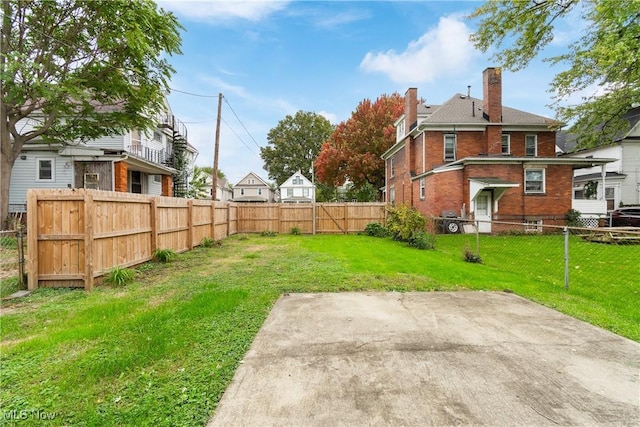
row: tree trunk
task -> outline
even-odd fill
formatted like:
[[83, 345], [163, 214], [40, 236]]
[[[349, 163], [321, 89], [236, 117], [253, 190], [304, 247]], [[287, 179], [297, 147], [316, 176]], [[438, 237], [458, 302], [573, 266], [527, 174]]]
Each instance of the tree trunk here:
[[11, 176], [12, 168], [16, 158], [12, 159], [13, 156], [7, 156], [3, 153], [0, 157], [0, 209], [0, 229], [5, 229], [8, 225], [9, 203], [9, 195]]
[[0, 229], [3, 230], [8, 226], [9, 204], [9, 198], [10, 184], [13, 165], [21, 150], [23, 143], [19, 140], [15, 145], [11, 142], [6, 119], [5, 111], [2, 111], [0, 119], [0, 150]]

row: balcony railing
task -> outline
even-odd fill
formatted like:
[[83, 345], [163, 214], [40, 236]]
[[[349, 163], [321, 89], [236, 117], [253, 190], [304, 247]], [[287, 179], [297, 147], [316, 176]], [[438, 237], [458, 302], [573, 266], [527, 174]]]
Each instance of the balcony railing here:
[[187, 130], [186, 125], [179, 120], [174, 116], [170, 114], [162, 114], [158, 116], [158, 126], [164, 128], [170, 129], [174, 131], [178, 137], [179, 135], [187, 141]]
[[139, 144], [134, 145], [127, 146], [127, 151], [132, 155], [139, 158], [143, 159], [156, 164], [163, 165], [167, 164], [168, 155], [165, 150], [155, 150]]

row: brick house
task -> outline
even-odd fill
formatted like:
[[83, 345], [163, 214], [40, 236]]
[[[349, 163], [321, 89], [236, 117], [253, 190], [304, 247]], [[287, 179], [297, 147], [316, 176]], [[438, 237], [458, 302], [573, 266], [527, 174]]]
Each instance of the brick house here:
[[574, 169], [597, 166], [604, 167], [611, 159], [556, 157], [556, 132], [550, 128], [556, 122], [545, 117], [502, 106], [502, 74], [500, 68], [487, 68], [483, 74], [483, 100], [458, 93], [441, 105], [426, 105], [418, 102], [417, 88], [409, 88], [405, 95], [405, 111], [396, 122], [396, 143], [382, 155], [386, 165], [385, 200], [390, 203], [403, 204], [415, 207], [425, 216], [440, 216], [445, 211], [455, 212], [457, 216], [479, 221], [479, 232], [499, 232], [499, 226], [489, 221], [524, 222], [536, 228], [540, 225], [564, 225], [567, 212], [572, 208], [572, 179]]

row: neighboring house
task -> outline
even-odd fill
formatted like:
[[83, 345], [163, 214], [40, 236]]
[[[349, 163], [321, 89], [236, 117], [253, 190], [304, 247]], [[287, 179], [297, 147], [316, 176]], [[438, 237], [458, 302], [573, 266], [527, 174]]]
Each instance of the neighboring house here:
[[[217, 183], [216, 200], [226, 202], [231, 201], [233, 197], [233, 190], [226, 178], [218, 178]], [[210, 174], [206, 174], [205, 185], [204, 189], [210, 200], [212, 193], [212, 177]]]
[[[495, 220], [530, 224], [533, 230], [544, 224], [565, 225], [565, 216], [572, 207], [572, 170], [595, 166], [603, 167], [613, 159], [585, 159], [556, 156], [556, 132], [550, 129], [554, 121], [545, 117], [502, 106], [502, 74], [500, 68], [487, 68], [483, 74], [483, 99], [457, 94], [441, 105], [423, 105], [418, 103], [417, 88], [408, 89], [405, 96], [405, 112], [395, 123], [397, 136], [395, 144], [383, 154], [386, 166], [385, 200], [390, 203], [406, 204], [415, 207], [426, 216], [440, 216], [446, 211], [453, 211], [457, 216], [483, 221], [479, 223], [480, 232], [494, 232], [500, 229], [486, 221]], [[592, 208], [598, 214], [606, 215], [606, 203], [602, 200]]]
[[283, 203], [310, 203], [315, 201], [315, 185], [299, 171], [295, 173], [280, 186], [280, 201]]
[[269, 203], [275, 201], [275, 192], [266, 182], [257, 175], [251, 172], [233, 186], [233, 202], [258, 202]]
[[[187, 178], [197, 155], [197, 150], [187, 142], [187, 127], [174, 117], [168, 104], [165, 99], [165, 110], [159, 115], [156, 128], [151, 131], [132, 130], [121, 135], [108, 136], [83, 143], [75, 142], [65, 145], [51, 145], [39, 140], [29, 141], [23, 148], [13, 167], [10, 186], [10, 212], [26, 211], [26, 193], [29, 188], [88, 188], [115, 191], [169, 196], [185, 194], [187, 189]], [[35, 117], [24, 120], [24, 126], [29, 127], [31, 120], [39, 120]]]
[[[614, 210], [621, 205], [640, 205], [640, 106], [628, 112], [624, 117], [629, 121], [630, 129], [610, 144], [571, 152], [570, 156], [590, 159], [603, 157], [616, 159], [615, 161], [606, 165], [604, 178], [599, 167], [581, 169], [574, 172], [573, 183], [574, 199], [606, 199], [608, 212]], [[566, 142], [561, 148], [568, 151], [575, 148], [576, 137], [569, 135], [563, 135]]]

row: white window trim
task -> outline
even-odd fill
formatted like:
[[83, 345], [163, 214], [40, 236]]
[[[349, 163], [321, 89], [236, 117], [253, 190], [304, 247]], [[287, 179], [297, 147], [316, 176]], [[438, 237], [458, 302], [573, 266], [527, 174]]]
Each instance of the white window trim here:
[[[546, 177], [545, 168], [532, 167], [530, 168], [525, 168], [524, 171], [524, 188], [525, 194], [545, 194], [546, 192]], [[527, 190], [527, 177], [526, 175], [528, 171], [541, 171], [542, 173], [542, 187], [541, 191]]]
[[[538, 155], [537, 149], [538, 147], [537, 139], [537, 135], [525, 135], [525, 157], [537, 157]], [[534, 152], [533, 156], [529, 156], [527, 153], [527, 141], [529, 137], [533, 137], [534, 141]]]
[[[456, 161], [457, 155], [457, 138], [455, 134], [446, 134], [444, 135], [443, 144], [443, 157], [445, 162], [447, 162]], [[447, 139], [448, 137], [453, 137], [453, 158], [448, 160], [447, 155], [446, 149]]]
[[[55, 158], [36, 158], [36, 181], [41, 182], [55, 182]], [[42, 161], [50, 161], [51, 163], [51, 177], [50, 179], [40, 178], [40, 168], [41, 170], [40, 163]]]
[[405, 134], [405, 122], [403, 119], [398, 125], [396, 131], [396, 141], [398, 142], [402, 140], [404, 138]]
[[395, 175], [394, 163], [394, 159], [392, 156], [390, 159], [390, 177], [394, 177]]
[[393, 204], [394, 202], [395, 204], [395, 188], [396, 187], [392, 186], [390, 188], [389, 198], [389, 202]]
[[502, 138], [504, 139], [506, 136], [507, 142], [507, 151], [505, 152], [503, 151], [504, 141], [504, 140], [502, 140], [501, 145], [501, 151], [502, 155], [509, 155], [511, 154], [510, 139], [510, 134], [502, 134]]
[[420, 200], [425, 200], [426, 194], [426, 180], [423, 176], [423, 178], [420, 178], [419, 182], [420, 188]]

